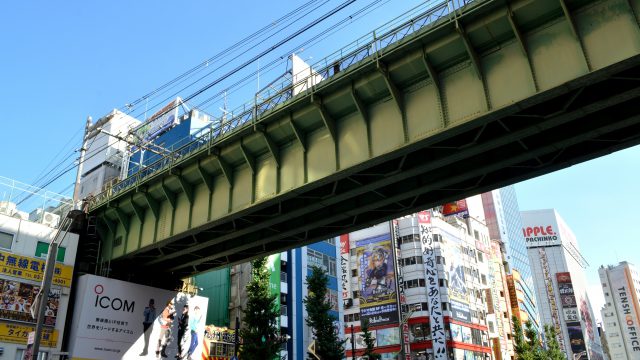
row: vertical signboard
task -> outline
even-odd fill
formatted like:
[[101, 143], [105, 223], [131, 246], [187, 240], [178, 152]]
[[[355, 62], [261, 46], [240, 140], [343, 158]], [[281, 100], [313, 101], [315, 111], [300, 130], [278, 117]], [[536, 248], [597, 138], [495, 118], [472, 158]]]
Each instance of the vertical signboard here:
[[396, 253], [396, 267], [398, 283], [398, 297], [400, 308], [401, 326], [402, 346], [405, 360], [410, 360], [411, 356], [409, 333], [408, 319], [410, 315], [409, 310], [406, 305], [406, 296], [404, 290], [404, 285], [403, 270], [400, 263], [401, 253], [401, 245], [398, 240], [400, 236], [399, 231], [399, 223], [397, 219], [394, 219], [391, 224], [392, 228], [394, 248]]
[[553, 284], [551, 277], [548, 261], [544, 248], [538, 248], [539, 256], [543, 272], [547, 297], [548, 302], [551, 310], [552, 321], [557, 333], [558, 341], [561, 349], [566, 349], [563, 336], [563, 332], [561, 328], [558, 310], [555, 295]]
[[356, 251], [359, 270], [360, 310], [361, 320], [368, 319], [372, 326], [392, 324], [398, 324], [398, 313], [396, 281], [394, 267], [394, 250], [391, 243], [390, 233], [356, 241]]
[[620, 321], [620, 328], [626, 344], [627, 351], [632, 354], [640, 358], [640, 333], [637, 331], [640, 327], [640, 312], [638, 308], [638, 298], [635, 291], [636, 287], [633, 284], [633, 279], [628, 268], [625, 268], [624, 271], [609, 272], [609, 281], [611, 285], [611, 289], [615, 305]]
[[[271, 255], [267, 257], [267, 266], [270, 272], [269, 284], [270, 294], [276, 296], [274, 307], [278, 314], [280, 314], [280, 307], [281, 279], [281, 270], [280, 253]], [[280, 318], [278, 315], [277, 320], [277, 328], [279, 333], [280, 327]]]
[[342, 299], [346, 304], [346, 299], [350, 299], [352, 297], [351, 292], [351, 277], [349, 269], [350, 267], [350, 255], [349, 257], [350, 248], [349, 235], [345, 234], [340, 236], [340, 274], [342, 295]]
[[69, 351], [71, 359], [94, 359], [109, 360], [114, 359], [200, 358], [203, 352], [203, 342], [208, 299], [203, 297], [155, 288], [92, 275], [84, 275], [79, 278], [70, 336]]
[[435, 360], [447, 360], [448, 358], [446, 347], [446, 339], [444, 322], [440, 294], [438, 272], [436, 266], [436, 259], [434, 237], [432, 233], [431, 220], [431, 213], [427, 211], [418, 212], [418, 221], [421, 241], [423, 252], [423, 261], [426, 277], [426, 288], [429, 308], [430, 322], [430, 328], [432, 336], [432, 341], [433, 355]]

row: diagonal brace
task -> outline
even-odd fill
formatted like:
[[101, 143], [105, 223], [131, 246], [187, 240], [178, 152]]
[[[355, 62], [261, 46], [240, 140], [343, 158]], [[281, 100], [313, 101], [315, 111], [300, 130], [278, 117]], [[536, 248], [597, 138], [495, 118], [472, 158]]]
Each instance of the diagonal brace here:
[[323, 122], [334, 142], [337, 141], [337, 137], [336, 128], [335, 122], [333, 118], [328, 112], [326, 108], [323, 104], [321, 99], [319, 100], [315, 100], [314, 103], [320, 114]]
[[397, 87], [391, 78], [387, 65], [381, 62], [378, 62], [378, 69], [382, 75], [389, 91], [402, 117], [404, 118], [404, 99], [402, 94]]
[[198, 163], [197, 169], [199, 174], [205, 185], [210, 193], [213, 192], [214, 187], [213, 178], [205, 169], [202, 165], [200, 160]]
[[280, 168], [280, 157], [279, 148], [275, 142], [273, 140], [268, 134], [264, 126], [260, 127], [258, 127], [258, 133], [261, 134], [267, 146], [268, 150], [273, 157], [275, 162], [276, 162], [276, 167]]
[[483, 80], [484, 76], [481, 65], [480, 60], [476, 52], [473, 47], [468, 35], [460, 22], [456, 20], [456, 29], [462, 40], [464, 44], [473, 66], [479, 79]]
[[176, 206], [176, 196], [170, 188], [165, 184], [166, 179], [162, 181], [162, 183], [161, 187], [166, 199], [169, 203], [173, 210]]
[[134, 202], [133, 195], [131, 195], [131, 196], [129, 199], [130, 202], [135, 214], [142, 223], [144, 220], [145, 213], [145, 209]]
[[362, 101], [358, 95], [356, 89], [355, 90], [355, 85], [352, 81], [351, 88], [351, 97], [358, 111], [362, 117], [365, 123], [366, 124], [367, 124], [369, 119], [368, 117], [368, 113], [367, 109]]
[[251, 154], [249, 152], [247, 148], [243, 145], [242, 141], [241, 139], [240, 148], [240, 149], [244, 158], [250, 169], [252, 174], [256, 174], [256, 164], [255, 157]]
[[292, 114], [291, 116], [290, 114], [289, 122], [291, 129], [302, 148], [303, 152], [307, 152], [306, 140], [305, 136], [301, 129], [297, 128], [299, 127], [294, 123]]
[[177, 178], [183, 191], [185, 194], [190, 204], [193, 204], [194, 197], [193, 186], [182, 176], [177, 174]]
[[221, 169], [223, 175], [228, 182], [229, 186], [233, 188], [233, 174], [231, 166], [223, 159], [221, 155], [216, 155], [215, 158], [218, 164]]
[[157, 200], [147, 192], [144, 192], [144, 197], [149, 208], [152, 212], [155, 218], [158, 219], [159, 213], [159, 206]]

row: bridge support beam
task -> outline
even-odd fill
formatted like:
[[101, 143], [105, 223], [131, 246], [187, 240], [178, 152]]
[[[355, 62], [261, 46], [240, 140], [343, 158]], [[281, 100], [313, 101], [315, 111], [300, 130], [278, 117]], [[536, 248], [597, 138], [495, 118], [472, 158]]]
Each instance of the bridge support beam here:
[[409, 138], [407, 121], [406, 117], [404, 96], [402, 92], [396, 85], [391, 77], [387, 64], [383, 63], [382, 61], [378, 61], [378, 69], [383, 78], [391, 96], [393, 100], [396, 105], [402, 120], [402, 123], [405, 143]]
[[302, 149], [304, 153], [305, 152], [307, 151], [307, 144], [306, 139], [303, 132], [300, 130], [293, 120], [293, 115], [289, 114], [288, 118], [288, 122], [295, 137]]
[[267, 132], [264, 126], [262, 124], [256, 128], [258, 132], [265, 142], [269, 152], [274, 159], [277, 168], [281, 167], [280, 166], [280, 155], [279, 148]]

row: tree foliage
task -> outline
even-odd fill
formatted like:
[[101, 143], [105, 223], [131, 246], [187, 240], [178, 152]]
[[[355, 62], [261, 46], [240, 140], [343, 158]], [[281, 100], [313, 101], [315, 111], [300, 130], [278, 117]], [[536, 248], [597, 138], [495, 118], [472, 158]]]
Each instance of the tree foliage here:
[[307, 277], [308, 295], [304, 300], [305, 305], [308, 316], [306, 320], [307, 325], [312, 328], [316, 341], [315, 353], [323, 360], [341, 360], [344, 355], [344, 344], [346, 340], [340, 340], [335, 330], [334, 325], [336, 318], [328, 312], [333, 308], [327, 297], [327, 290], [329, 280], [325, 270], [314, 265], [311, 269], [311, 274]]
[[280, 315], [275, 306], [276, 294], [271, 294], [269, 287], [269, 279], [270, 275], [269, 270], [265, 267], [267, 258], [261, 258], [252, 261], [251, 280], [247, 286], [247, 292], [248, 296], [246, 308], [244, 310], [244, 319], [240, 333], [243, 342], [240, 351], [240, 358], [244, 360], [254, 360], [276, 359], [279, 355], [281, 344], [277, 322]]
[[520, 320], [514, 315], [512, 319], [514, 327], [514, 350], [516, 354], [516, 359], [521, 360], [565, 360], [566, 357], [560, 348], [557, 338], [557, 334], [554, 327], [547, 325], [544, 327], [546, 343], [546, 348], [542, 348], [538, 334], [530, 321], [526, 321], [524, 331]]
[[363, 340], [366, 346], [364, 354], [370, 360], [376, 360], [381, 359], [381, 355], [374, 352], [375, 339], [373, 338], [371, 333], [369, 330], [369, 323], [367, 319], [364, 319], [361, 323], [361, 330], [363, 333]]

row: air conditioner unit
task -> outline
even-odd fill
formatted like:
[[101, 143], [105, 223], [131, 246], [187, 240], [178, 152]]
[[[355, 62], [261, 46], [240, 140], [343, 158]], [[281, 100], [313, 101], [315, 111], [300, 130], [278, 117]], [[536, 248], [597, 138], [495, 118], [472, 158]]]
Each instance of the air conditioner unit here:
[[8, 201], [0, 201], [0, 214], [11, 216], [15, 213], [17, 209], [17, 205], [15, 203]]
[[57, 227], [60, 219], [60, 216], [54, 213], [49, 212], [45, 211], [40, 207], [29, 214], [29, 220], [35, 222], [43, 224], [52, 227]]
[[56, 214], [48, 212], [43, 212], [41, 223], [50, 227], [57, 227], [60, 219], [60, 216]]

